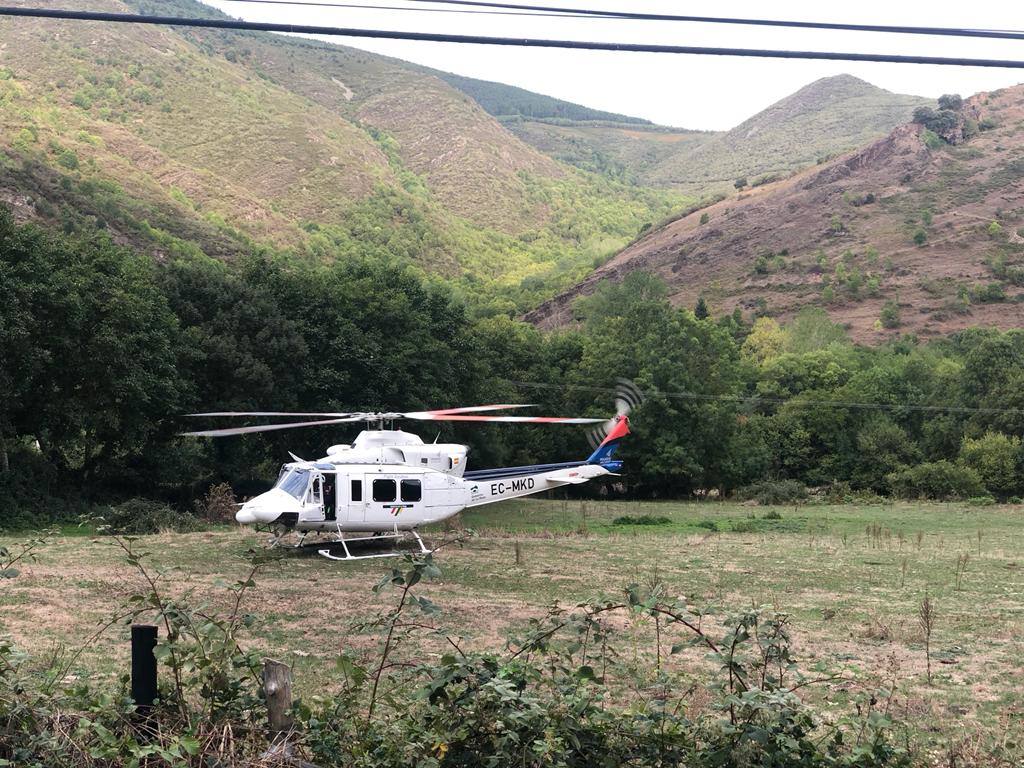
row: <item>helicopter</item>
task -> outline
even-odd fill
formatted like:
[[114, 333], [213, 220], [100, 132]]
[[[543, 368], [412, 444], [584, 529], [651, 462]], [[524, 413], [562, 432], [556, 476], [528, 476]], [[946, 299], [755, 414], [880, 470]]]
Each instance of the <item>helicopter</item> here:
[[[399, 540], [412, 539], [424, 555], [430, 552], [417, 530], [422, 526], [439, 523], [466, 509], [540, 493], [563, 486], [580, 484], [617, 473], [623, 464], [613, 458], [616, 450], [629, 432], [629, 411], [642, 397], [634, 387], [620, 388], [613, 419], [506, 415], [492, 412], [531, 407], [523, 404], [496, 404], [410, 412], [298, 413], [266, 411], [193, 413], [189, 417], [301, 417], [312, 420], [185, 432], [184, 436], [217, 438], [268, 431], [361, 422], [375, 426], [361, 431], [351, 444], [331, 445], [322, 458], [307, 461], [291, 453], [292, 461], [284, 464], [272, 488], [241, 504], [234, 518], [242, 525], [269, 526], [277, 531], [272, 546], [293, 531], [302, 535], [295, 547], [302, 548], [309, 534], [332, 534], [328, 546], [312, 545], [320, 555], [332, 560], [354, 560], [401, 555]], [[425, 443], [419, 436], [393, 427], [399, 419], [448, 422], [597, 425], [588, 436], [594, 449], [584, 460], [468, 471], [465, 466], [469, 448], [463, 444]], [[368, 554], [352, 553], [349, 543], [389, 541], [396, 546], [390, 551]]]

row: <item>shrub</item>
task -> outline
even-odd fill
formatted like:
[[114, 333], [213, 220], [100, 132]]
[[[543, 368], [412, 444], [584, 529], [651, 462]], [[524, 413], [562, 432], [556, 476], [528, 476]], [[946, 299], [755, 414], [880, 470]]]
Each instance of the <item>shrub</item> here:
[[887, 475], [886, 479], [894, 494], [903, 498], [925, 498], [939, 499], [968, 498], [981, 495], [986, 491], [977, 472], [973, 468], [943, 460], [923, 463]]
[[204, 497], [196, 502], [194, 506], [197, 517], [210, 522], [233, 522], [237, 507], [234, 494], [229, 483], [221, 483], [210, 487]]
[[702, 225], [709, 223], [710, 217], [707, 212], [703, 212], [700, 218], [699, 223]]
[[91, 97], [84, 91], [78, 91], [72, 99], [72, 104], [84, 110], [89, 110], [93, 104]]
[[938, 98], [938, 105], [941, 110], [959, 111], [963, 105], [963, 98], [958, 94], [944, 94]]
[[996, 282], [981, 286], [975, 286], [970, 292], [972, 300], [982, 303], [995, 303], [1002, 302], [1006, 300], [1005, 290], [1001, 283]]
[[79, 166], [79, 161], [77, 155], [73, 150], [65, 149], [58, 155], [57, 160], [58, 164], [70, 170], [76, 170]]
[[667, 517], [645, 514], [637, 516], [621, 516], [614, 519], [612, 525], [663, 525], [671, 523], [671, 519]]
[[760, 504], [766, 505], [790, 503], [806, 500], [809, 495], [806, 486], [796, 480], [766, 480], [746, 486], [737, 490], [735, 496], [741, 500], [755, 500]]
[[748, 181], [746, 177], [741, 177], [736, 179], [734, 183], [734, 186], [737, 190], [741, 190], [748, 185]]
[[944, 140], [932, 130], [925, 128], [921, 133], [921, 137], [924, 144], [930, 149], [937, 149], [941, 147], [945, 144]]
[[201, 522], [191, 514], [179, 512], [165, 503], [143, 498], [133, 498], [118, 505], [110, 507], [108, 512], [102, 516], [103, 531], [112, 534], [139, 535], [152, 534], [169, 529], [179, 533], [200, 530]]
[[984, 496], [971, 497], [968, 501], [968, 505], [973, 506], [990, 506], [995, 504], [996, 502], [995, 498], [989, 495], [982, 495]]
[[959, 456], [961, 463], [975, 471], [987, 489], [1000, 494], [1007, 494], [1019, 488], [1018, 470], [1021, 454], [1021, 439], [1015, 436], [1010, 436], [994, 431], [988, 431], [978, 439], [964, 438], [960, 450]]
[[918, 229], [913, 236], [913, 241], [916, 245], [921, 246], [927, 241], [927, 233], [922, 229]]
[[900, 311], [898, 304], [891, 300], [886, 302], [881, 311], [880, 316], [880, 320], [883, 327], [889, 329], [897, 328], [901, 323]]

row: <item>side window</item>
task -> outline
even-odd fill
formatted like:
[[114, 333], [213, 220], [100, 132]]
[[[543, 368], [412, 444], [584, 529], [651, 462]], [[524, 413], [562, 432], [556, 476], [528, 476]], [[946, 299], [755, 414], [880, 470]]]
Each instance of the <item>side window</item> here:
[[396, 484], [395, 480], [389, 479], [374, 479], [372, 484], [373, 500], [376, 502], [393, 502], [396, 498]]
[[420, 479], [403, 479], [401, 482], [401, 499], [404, 501], [420, 501], [422, 496], [421, 483]]
[[351, 491], [350, 500], [354, 502], [358, 502], [362, 501], [362, 480], [351, 480]]
[[319, 476], [315, 476], [309, 491], [309, 503], [318, 504], [322, 503], [322, 478]]

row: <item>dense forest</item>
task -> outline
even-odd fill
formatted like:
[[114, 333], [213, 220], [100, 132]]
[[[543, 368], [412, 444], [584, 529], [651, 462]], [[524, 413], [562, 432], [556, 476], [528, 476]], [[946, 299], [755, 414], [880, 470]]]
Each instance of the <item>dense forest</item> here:
[[505, 84], [477, 79], [446, 72], [428, 70], [471, 97], [489, 113], [501, 117], [516, 116], [540, 119], [558, 119], [576, 121], [601, 121], [641, 125], [653, 125], [649, 120], [598, 110]]
[[[252, 494], [274, 478], [289, 449], [308, 458], [355, 435], [324, 429], [208, 441], [177, 436], [194, 423], [181, 416], [191, 411], [269, 408], [291, 410], [414, 409], [494, 402], [530, 402], [551, 414], [609, 415], [617, 377], [632, 378], [648, 397], [633, 417], [634, 433], [622, 452], [627, 465], [621, 486], [594, 490], [656, 499], [716, 492], [802, 492], [807, 485], [841, 496], [859, 493], [962, 498], [1024, 495], [1019, 469], [1024, 421], [1024, 332], [972, 329], [926, 344], [909, 337], [879, 348], [857, 346], [821, 310], [807, 311], [783, 326], [770, 317], [716, 316], [714, 307], [672, 308], [660, 280], [640, 272], [580, 302], [578, 328], [547, 335], [502, 313], [482, 318], [440, 281], [403, 262], [354, 257], [328, 264], [258, 250], [228, 264], [191, 253], [160, 262], [113, 243], [105, 233], [67, 235], [17, 223], [3, 213], [0, 223], [0, 525], [77, 514], [93, 505], [136, 497], [158, 498], [186, 508], [216, 482], [231, 481], [237, 494]], [[588, 452], [581, 429], [474, 426], [442, 431], [473, 446], [472, 467], [576, 458]]]

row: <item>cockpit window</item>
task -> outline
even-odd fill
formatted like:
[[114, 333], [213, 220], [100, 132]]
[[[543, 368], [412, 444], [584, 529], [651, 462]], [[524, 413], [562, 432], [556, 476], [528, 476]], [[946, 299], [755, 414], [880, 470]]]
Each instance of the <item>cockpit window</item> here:
[[309, 470], [299, 469], [293, 469], [280, 478], [276, 486], [297, 499], [301, 499], [305, 492], [308, 484], [309, 474]]

